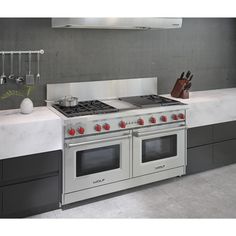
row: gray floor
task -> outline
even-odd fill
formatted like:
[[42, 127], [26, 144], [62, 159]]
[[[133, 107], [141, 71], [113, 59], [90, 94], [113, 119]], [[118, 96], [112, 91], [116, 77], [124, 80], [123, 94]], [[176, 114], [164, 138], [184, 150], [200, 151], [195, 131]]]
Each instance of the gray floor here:
[[194, 175], [168, 180], [153, 184], [116, 193], [101, 197], [78, 204], [74, 204], [72, 208], [64, 210], [57, 210], [31, 217], [32, 218], [232, 218], [236, 217], [236, 165], [232, 165]]

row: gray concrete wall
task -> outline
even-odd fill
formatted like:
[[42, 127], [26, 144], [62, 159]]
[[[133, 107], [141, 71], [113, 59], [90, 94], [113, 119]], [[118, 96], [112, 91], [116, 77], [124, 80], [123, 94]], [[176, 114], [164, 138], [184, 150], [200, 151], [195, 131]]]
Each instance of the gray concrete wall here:
[[[51, 29], [51, 20], [47, 18], [39, 19], [13, 19], [15, 18], [7, 19], [2, 18], [0, 21], [0, 50], [15, 50], [44, 49], [46, 53], [42, 56], [41, 71], [42, 85], [36, 86], [32, 96], [33, 101], [36, 106], [45, 104], [44, 101], [46, 97], [46, 83], [70, 82], [96, 80], [120, 79], [127, 78], [157, 76], [159, 79], [159, 93], [169, 93], [174, 83], [177, 76], [184, 70], [190, 69], [195, 75], [193, 82], [192, 90], [201, 90], [232, 87], [236, 87], [236, 19], [183, 19], [183, 25], [181, 29], [170, 29], [141, 31], [135, 30], [108, 30], [66, 29]], [[22, 98], [12, 97], [11, 98], [0, 101], [0, 109], [18, 108]], [[21, 89], [21, 86], [10, 83], [8, 85], [0, 87], [0, 95], [10, 89]], [[24, 58], [24, 63], [23, 67], [27, 68], [27, 58]], [[9, 66], [5, 69], [9, 72]], [[9, 58], [7, 64], [9, 65]]]

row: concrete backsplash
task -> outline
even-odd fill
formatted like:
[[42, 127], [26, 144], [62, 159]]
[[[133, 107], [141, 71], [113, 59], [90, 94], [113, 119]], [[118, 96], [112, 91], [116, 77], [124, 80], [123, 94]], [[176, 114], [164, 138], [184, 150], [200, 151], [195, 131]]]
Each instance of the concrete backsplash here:
[[[36, 106], [43, 105], [46, 98], [46, 83], [52, 83], [71, 82], [116, 79], [157, 76], [159, 80], [159, 93], [169, 93], [177, 77], [182, 71], [190, 69], [194, 74], [192, 90], [201, 90], [232, 87], [236, 87], [236, 19], [191, 19], [193, 18], [183, 19], [183, 25], [181, 29], [171, 29], [149, 30], [142, 31], [134, 30], [58, 29], [51, 28], [51, 19], [47, 18], [23, 18], [19, 19], [13, 18], [6, 19], [0, 18], [0, 50], [33, 50], [44, 49], [45, 53], [41, 58], [41, 85], [36, 85], [31, 97]], [[18, 108], [22, 97], [12, 97], [0, 101], [0, 109]], [[0, 95], [11, 89], [21, 89], [22, 86], [10, 83], [0, 87]], [[26, 56], [23, 60], [23, 74], [27, 73], [28, 60]], [[10, 60], [7, 59], [6, 73], [10, 72]], [[36, 60], [36, 56], [34, 60], [34, 70], [36, 75]], [[17, 75], [17, 61], [14, 68]]]

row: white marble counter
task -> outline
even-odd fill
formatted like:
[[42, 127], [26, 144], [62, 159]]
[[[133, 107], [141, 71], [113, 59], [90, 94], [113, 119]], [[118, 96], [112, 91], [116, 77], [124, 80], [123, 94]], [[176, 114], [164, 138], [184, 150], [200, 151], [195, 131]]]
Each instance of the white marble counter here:
[[[223, 89], [211, 90], [202, 91], [190, 92], [190, 99], [175, 99], [187, 104], [188, 104], [187, 115], [187, 124], [188, 128], [190, 128], [219, 123], [231, 121], [236, 121], [236, 88], [231, 88], [227, 89]], [[163, 95], [170, 98], [170, 95]]]
[[55, 150], [62, 149], [62, 122], [60, 118], [54, 113], [46, 107], [35, 107], [32, 113], [26, 115], [20, 113], [19, 109], [9, 110], [0, 111], [0, 159], [10, 158], [19, 156], [32, 154], [51, 151]]

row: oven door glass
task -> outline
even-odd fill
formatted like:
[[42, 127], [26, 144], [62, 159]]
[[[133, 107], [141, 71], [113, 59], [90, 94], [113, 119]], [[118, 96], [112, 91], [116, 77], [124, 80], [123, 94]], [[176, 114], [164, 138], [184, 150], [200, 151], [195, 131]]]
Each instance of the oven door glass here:
[[173, 157], [177, 155], [177, 136], [176, 134], [174, 135], [167, 136], [155, 138], [144, 140], [142, 142], [142, 163], [151, 162], [149, 161], [154, 161], [162, 159], [169, 158]]
[[66, 140], [66, 145], [64, 157], [64, 183], [63, 187], [65, 193], [68, 193], [80, 190], [87, 189], [127, 179], [130, 177], [130, 160], [131, 162], [130, 152], [132, 137], [127, 131], [117, 132], [118, 133], [96, 135], [89, 137], [79, 138]]
[[137, 131], [134, 135], [133, 140], [133, 176], [140, 176], [153, 173], [171, 169], [179, 167], [184, 166], [186, 161], [186, 144], [185, 139], [186, 133], [185, 128], [180, 127], [180, 128], [172, 130], [165, 130], [165, 132], [161, 132], [162, 130], [159, 131], [154, 128], [150, 129], [141, 129]]
[[97, 148], [87, 150], [77, 151], [76, 154], [76, 177], [92, 174], [115, 169], [120, 168], [120, 145], [112, 145], [112, 146]]

